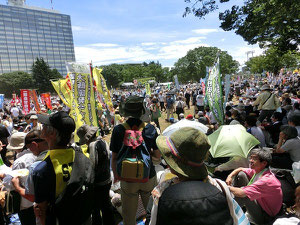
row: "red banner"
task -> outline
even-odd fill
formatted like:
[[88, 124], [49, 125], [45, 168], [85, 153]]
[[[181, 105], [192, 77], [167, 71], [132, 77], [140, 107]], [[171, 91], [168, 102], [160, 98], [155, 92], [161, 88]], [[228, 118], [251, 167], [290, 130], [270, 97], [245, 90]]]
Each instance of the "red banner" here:
[[47, 105], [48, 108], [52, 110], [51, 97], [50, 93], [43, 93], [39, 96], [41, 96], [42, 102], [46, 105]]
[[27, 114], [30, 112], [30, 90], [21, 89], [20, 91], [21, 95], [22, 105], [24, 113]]
[[31, 98], [34, 104], [36, 112], [39, 113], [40, 113], [41, 109], [40, 111], [40, 107], [39, 105], [37, 96], [36, 91], [37, 90], [31, 90], [30, 93]]

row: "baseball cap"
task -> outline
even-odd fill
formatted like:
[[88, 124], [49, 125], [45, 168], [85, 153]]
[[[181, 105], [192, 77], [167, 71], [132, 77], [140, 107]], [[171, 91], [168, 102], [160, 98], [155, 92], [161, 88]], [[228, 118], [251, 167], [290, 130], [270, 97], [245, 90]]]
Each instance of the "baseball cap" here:
[[59, 131], [67, 132], [70, 133], [74, 132], [75, 128], [75, 124], [74, 119], [70, 117], [67, 113], [63, 111], [59, 111], [52, 114], [50, 116], [48, 115], [39, 114], [38, 117], [38, 121], [43, 124], [52, 126], [53, 127]]

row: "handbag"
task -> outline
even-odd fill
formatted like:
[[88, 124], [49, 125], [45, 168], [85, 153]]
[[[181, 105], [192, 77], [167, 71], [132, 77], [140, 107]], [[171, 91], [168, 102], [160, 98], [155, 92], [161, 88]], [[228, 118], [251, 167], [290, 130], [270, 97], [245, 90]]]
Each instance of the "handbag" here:
[[21, 197], [19, 193], [15, 191], [7, 191], [5, 195], [5, 204], [4, 208], [6, 212], [6, 213], [10, 214], [14, 214], [20, 212]]

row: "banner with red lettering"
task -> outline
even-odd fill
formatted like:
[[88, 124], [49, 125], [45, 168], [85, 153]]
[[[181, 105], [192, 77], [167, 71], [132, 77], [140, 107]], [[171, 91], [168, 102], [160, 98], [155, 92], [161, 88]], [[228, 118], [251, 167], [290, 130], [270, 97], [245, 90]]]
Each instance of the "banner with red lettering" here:
[[41, 96], [42, 102], [46, 105], [47, 105], [48, 108], [52, 110], [51, 97], [50, 93], [43, 93], [39, 96]]
[[40, 104], [39, 106], [37, 95], [36, 90], [31, 90], [30, 92], [31, 100], [33, 101], [35, 108], [35, 109], [37, 113], [40, 113], [41, 109], [40, 111]]
[[21, 95], [22, 105], [24, 113], [27, 114], [30, 112], [30, 90], [25, 89], [21, 89], [20, 91]]

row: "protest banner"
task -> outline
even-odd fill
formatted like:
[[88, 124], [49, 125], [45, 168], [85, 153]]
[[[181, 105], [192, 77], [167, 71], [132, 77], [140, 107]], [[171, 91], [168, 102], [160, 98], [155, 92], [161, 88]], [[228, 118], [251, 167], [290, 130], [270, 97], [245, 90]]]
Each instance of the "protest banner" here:
[[66, 79], [60, 79], [56, 81], [51, 81], [51, 83], [58, 95], [65, 105], [69, 107], [70, 109], [71, 95], [71, 90], [68, 85], [68, 80]]
[[[95, 105], [96, 105], [95, 101], [95, 97], [92, 78], [90, 73], [90, 69], [88, 65], [70, 63], [68, 68], [69, 76], [71, 84], [71, 98], [70, 105], [71, 110], [70, 115], [74, 120], [76, 124], [76, 130], [84, 124], [97, 127], [98, 125]], [[76, 134], [75, 136], [75, 140], [79, 140]]]
[[3, 109], [4, 99], [4, 94], [0, 94], [0, 109]]
[[41, 96], [41, 99], [44, 104], [50, 109], [52, 110], [51, 98], [51, 94], [49, 93], [43, 93], [39, 96]]
[[226, 103], [227, 103], [230, 90], [230, 80], [231, 76], [227, 74], [225, 77], [225, 86], [224, 84], [225, 90], [225, 98], [224, 105], [224, 109], [225, 111]]
[[145, 83], [146, 95], [151, 96], [151, 92], [150, 85], [149, 83]]
[[181, 90], [180, 89], [179, 83], [177, 75], [174, 75], [175, 86], [177, 90]]
[[105, 79], [101, 73], [102, 71], [102, 69], [97, 68], [93, 68], [93, 73], [92, 71], [93, 77], [93, 78], [96, 84], [96, 88], [99, 93], [103, 96], [105, 104], [108, 106], [109, 111], [113, 111], [113, 104], [112, 104], [110, 92], [107, 87]]
[[36, 112], [39, 113], [41, 112], [40, 106], [39, 104], [37, 95], [36, 90], [30, 90], [30, 94], [31, 100], [32, 100], [35, 107]]
[[31, 90], [26, 89], [22, 89], [20, 90], [22, 103], [23, 112], [26, 114], [28, 114], [29, 113], [31, 108], [30, 105], [30, 94]]
[[219, 65], [219, 59], [218, 57], [217, 61], [209, 72], [209, 76], [208, 76], [206, 88], [206, 95], [209, 107], [219, 125], [223, 125], [224, 123], [223, 99], [222, 92], [221, 78], [220, 74]]

